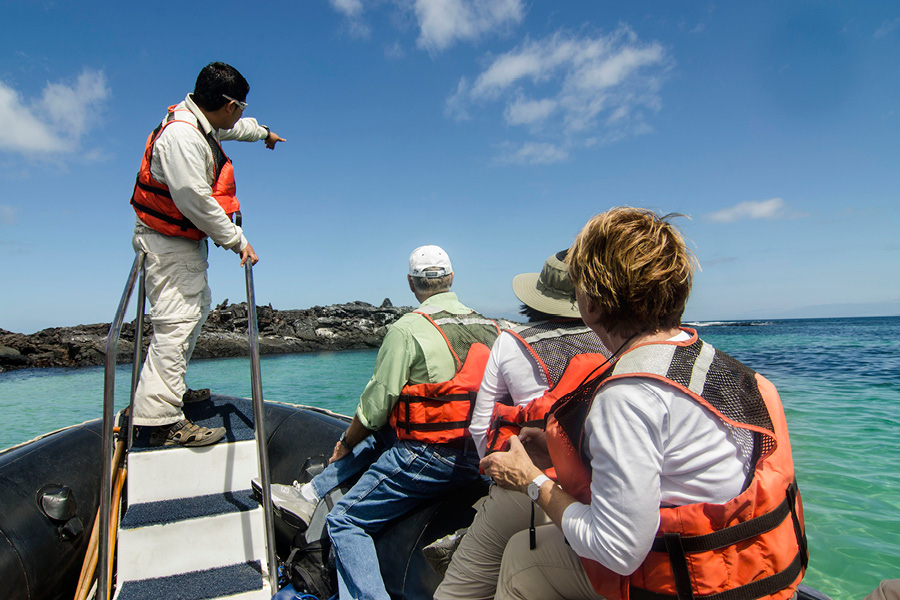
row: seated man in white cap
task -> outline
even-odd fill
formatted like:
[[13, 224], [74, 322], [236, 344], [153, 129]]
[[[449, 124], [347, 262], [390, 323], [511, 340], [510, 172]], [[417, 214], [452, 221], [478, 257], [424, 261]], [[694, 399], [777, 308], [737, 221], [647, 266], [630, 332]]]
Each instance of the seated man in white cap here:
[[497, 324], [462, 304], [450, 290], [454, 275], [448, 255], [441, 248], [431, 245], [415, 249], [409, 259], [408, 286], [421, 304], [414, 312], [404, 315], [388, 330], [377, 357], [374, 373], [363, 392], [351, 424], [336, 445], [328, 468], [300, 488], [300, 495], [312, 501], [310, 507], [335, 486], [365, 469], [357, 483], [335, 505], [326, 520], [336, 559], [340, 598], [390, 600], [382, 578], [372, 536], [390, 521], [407, 513], [424, 500], [444, 495], [480, 478], [478, 454], [468, 432], [469, 418], [492, 344], [500, 333]]
[[[522, 273], [513, 279], [513, 291], [522, 304], [520, 313], [528, 318], [528, 323], [503, 331], [493, 346], [477, 398], [470, 430], [480, 456], [503, 447], [509, 436], [518, 433], [521, 426], [540, 426], [551, 399], [561, 395], [581, 382], [581, 377], [576, 381], [566, 373], [582, 372], [584, 366], [603, 363], [610, 354], [596, 334], [582, 322], [575, 297], [574, 286], [568, 276], [565, 250], [548, 257], [540, 273]], [[459, 542], [443, 580], [435, 595], [435, 600], [493, 598], [504, 548], [512, 535], [534, 523], [540, 525], [550, 521], [539, 507], [532, 514], [532, 501], [524, 494], [491, 485], [490, 493], [481, 506], [472, 525]], [[426, 549], [426, 555], [439, 565], [439, 552], [449, 550], [447, 541], [442, 540]]]

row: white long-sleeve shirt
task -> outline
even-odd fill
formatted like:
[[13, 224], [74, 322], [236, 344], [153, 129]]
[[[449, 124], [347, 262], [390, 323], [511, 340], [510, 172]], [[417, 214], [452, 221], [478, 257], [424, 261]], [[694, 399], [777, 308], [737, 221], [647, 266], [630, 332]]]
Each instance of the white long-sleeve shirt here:
[[[166, 127], [155, 142], [151, 162], [151, 175], [158, 181], [168, 186], [174, 203], [180, 212], [217, 244], [239, 253], [248, 243], [240, 227], [231, 222], [216, 200], [212, 196], [212, 185], [215, 180], [215, 166], [212, 152], [203, 134], [211, 132], [219, 140], [258, 141], [267, 138], [268, 130], [261, 126], [252, 118], [241, 118], [231, 130], [215, 130], [189, 95], [177, 107], [176, 119], [190, 121], [191, 123], [175, 122]], [[149, 229], [137, 218], [136, 233]]]
[[649, 378], [629, 378], [605, 384], [595, 398], [586, 421], [585, 434], [589, 440], [592, 476], [590, 506], [575, 501], [563, 513], [562, 530], [568, 542], [578, 555], [595, 560], [621, 575], [632, 574], [646, 557], [658, 529], [660, 506], [676, 506], [699, 502], [724, 503], [740, 493], [751, 468], [751, 458], [738, 442], [730, 428], [689, 396], [673, 387]]
[[469, 429], [475, 443], [479, 456], [483, 458], [486, 452], [487, 441], [486, 437], [495, 403], [504, 399], [511, 398], [515, 406], [523, 405], [540, 396], [549, 388], [542, 369], [518, 339], [507, 331], [503, 331], [494, 342], [477, 396]]

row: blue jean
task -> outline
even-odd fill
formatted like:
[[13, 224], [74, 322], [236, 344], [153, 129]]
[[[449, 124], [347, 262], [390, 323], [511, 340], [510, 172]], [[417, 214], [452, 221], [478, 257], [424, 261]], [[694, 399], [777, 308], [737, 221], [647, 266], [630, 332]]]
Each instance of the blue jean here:
[[330, 464], [310, 482], [318, 497], [322, 498], [331, 490], [368, 469], [384, 451], [394, 445], [396, 441], [396, 435], [390, 427], [384, 427], [380, 430], [375, 431], [353, 447], [350, 453], [339, 461]]
[[341, 600], [390, 600], [382, 578], [372, 535], [378, 532], [390, 521], [407, 513], [422, 501], [451, 493], [461, 486], [480, 478], [477, 453], [473, 449], [466, 453], [445, 445], [429, 444], [401, 440], [383, 452], [332, 510], [326, 520], [336, 557], [339, 592]]

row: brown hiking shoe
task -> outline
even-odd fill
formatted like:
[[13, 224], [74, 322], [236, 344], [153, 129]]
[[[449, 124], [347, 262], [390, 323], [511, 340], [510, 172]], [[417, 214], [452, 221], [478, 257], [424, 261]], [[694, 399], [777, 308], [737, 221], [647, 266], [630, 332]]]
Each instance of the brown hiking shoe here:
[[226, 432], [225, 427], [209, 428], [196, 425], [185, 418], [171, 425], [160, 426], [153, 429], [150, 436], [150, 446], [173, 446], [196, 447], [214, 444], [223, 438]]
[[208, 387], [203, 389], [195, 390], [188, 389], [183, 395], [182, 400], [183, 404], [189, 404], [207, 401], [211, 399], [211, 391]]

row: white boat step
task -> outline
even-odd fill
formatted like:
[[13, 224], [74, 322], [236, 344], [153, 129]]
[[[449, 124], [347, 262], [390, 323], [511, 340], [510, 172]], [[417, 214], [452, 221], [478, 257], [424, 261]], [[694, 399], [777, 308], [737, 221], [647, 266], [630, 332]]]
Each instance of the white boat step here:
[[152, 502], [235, 491], [247, 488], [251, 479], [258, 476], [258, 458], [255, 440], [244, 440], [228, 443], [222, 442], [210, 446], [195, 448], [174, 447], [138, 452], [129, 452], [127, 459], [128, 476], [127, 481], [129, 504]]
[[274, 593], [261, 572], [259, 560], [233, 564], [221, 567], [184, 573], [165, 577], [150, 578], [122, 583], [117, 589], [114, 600], [210, 600], [216, 599], [241, 600], [270, 600]]
[[183, 498], [130, 505], [119, 525], [120, 529], [133, 529], [153, 525], [157, 525], [235, 512], [244, 512], [253, 510], [259, 506], [253, 489], [245, 489], [234, 492], [228, 492], [188, 498]]
[[119, 530], [118, 547], [117, 576], [119, 582], [164, 577], [186, 572], [205, 570], [228, 565], [259, 560], [266, 556], [264, 523], [261, 507], [252, 510], [217, 515], [183, 521]]

